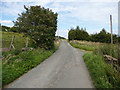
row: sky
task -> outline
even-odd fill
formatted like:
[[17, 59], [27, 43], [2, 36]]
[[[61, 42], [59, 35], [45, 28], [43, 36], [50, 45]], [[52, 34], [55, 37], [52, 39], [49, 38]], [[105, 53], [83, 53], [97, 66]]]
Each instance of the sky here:
[[110, 32], [110, 15], [112, 15], [113, 25], [113, 33], [116, 34], [118, 33], [118, 1], [120, 0], [25, 0], [2, 0], [4, 1], [0, 1], [0, 22], [3, 26], [4, 25], [11, 27], [14, 25], [12, 21], [16, 21], [16, 20], [18, 16], [18, 12], [20, 15], [20, 13], [25, 11], [24, 9], [24, 5], [28, 6], [32, 6], [39, 5], [46, 8], [50, 8], [53, 12], [57, 12], [58, 14], [58, 19], [57, 30], [56, 35], [58, 35], [62, 36], [66, 38], [68, 37], [68, 31], [72, 28], [76, 28], [74, 27], [78, 26], [81, 28], [86, 28], [86, 30], [89, 34], [93, 34], [98, 33], [104, 28], [105, 28], [107, 32]]

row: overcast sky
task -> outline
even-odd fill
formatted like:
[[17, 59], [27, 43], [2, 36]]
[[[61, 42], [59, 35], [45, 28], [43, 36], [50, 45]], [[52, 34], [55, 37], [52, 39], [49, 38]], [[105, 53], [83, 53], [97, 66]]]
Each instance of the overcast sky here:
[[107, 32], [110, 32], [110, 25], [109, 15], [111, 14], [113, 18], [113, 32], [117, 34], [118, 32], [118, 1], [120, 0], [26, 0], [26, 2], [23, 0], [4, 0], [0, 2], [0, 8], [1, 10], [0, 15], [2, 15], [0, 21], [1, 24], [4, 25], [12, 27], [14, 24], [13, 25], [12, 21], [15, 21], [18, 16], [18, 13], [20, 13], [24, 11], [24, 5], [28, 6], [35, 5], [40, 5], [46, 8], [50, 8], [53, 11], [58, 13], [58, 26], [57, 30], [56, 35], [58, 34], [58, 29], [59, 31], [59, 35], [67, 38], [67, 34], [69, 29], [78, 25], [79, 26], [84, 28], [84, 27], [86, 28], [88, 33], [91, 34], [101, 31], [102, 28], [105, 28]]

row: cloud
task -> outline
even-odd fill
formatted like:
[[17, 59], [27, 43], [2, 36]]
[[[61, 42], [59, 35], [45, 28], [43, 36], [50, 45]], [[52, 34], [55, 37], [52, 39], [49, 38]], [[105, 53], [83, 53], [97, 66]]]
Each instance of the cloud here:
[[68, 15], [71, 16], [75, 18], [77, 18], [81, 20], [83, 20], [87, 22], [88, 21], [90, 21], [94, 23], [94, 22], [98, 23], [102, 23], [107, 24], [108, 21], [109, 23], [109, 15], [112, 14], [116, 24], [117, 22], [118, 18], [117, 20], [117, 14], [118, 16], [117, 12], [118, 8], [117, 10], [117, 3], [116, 5], [115, 3], [116, 7], [110, 3], [104, 3], [106, 4], [102, 3], [101, 4], [99, 3], [84, 3], [82, 6], [82, 4], [78, 6], [72, 10], [71, 14]]
[[[118, 24], [118, 12], [117, 3], [113, 2], [115, 3], [107, 3], [109, 2], [104, 3], [100, 2], [102, 3], [95, 2], [80, 3], [82, 2], [78, 3], [63, 3], [65, 4], [56, 2], [52, 4], [49, 6], [53, 9], [58, 8], [55, 10], [59, 10], [57, 12], [59, 13], [58, 22], [60, 24], [59, 27], [60, 31], [61, 29], [61, 33], [63, 33], [62, 30], [69, 29], [73, 26], [75, 26], [79, 25], [81, 27], [86, 27], [88, 32], [90, 33], [94, 33], [98, 32], [103, 28], [105, 28], [108, 32], [110, 28], [110, 22], [109, 17], [111, 13], [113, 17], [113, 29], [115, 30], [114, 34], [115, 33], [117, 32], [117, 28], [116, 28]], [[67, 12], [70, 11], [70, 13], [60, 13], [63, 12]], [[65, 36], [66, 38], [66, 35]]]
[[[40, 5], [46, 8], [49, 8], [53, 10], [51, 11], [58, 12], [58, 25], [59, 33], [62, 37], [63, 36], [67, 37], [67, 30], [71, 28], [72, 26], [76, 26], [78, 25], [81, 27], [86, 27], [89, 33], [97, 32], [101, 30], [101, 29], [105, 27], [108, 31], [109, 29], [109, 15], [112, 14], [113, 18], [113, 29], [117, 30], [118, 18], [118, 9], [117, 5], [119, 0], [25, 0], [27, 1], [21, 0], [3, 0], [2, 3], [2, 11], [3, 20], [9, 20], [13, 21], [14, 19], [18, 17], [18, 13], [20, 13], [24, 11], [24, 5], [28, 6], [35, 5]], [[8, 25], [13, 25], [14, 24], [10, 24]], [[7, 25], [9, 24], [5, 24]]]
[[1, 2], [36, 2], [44, 4], [54, 1], [55, 0], [5, 0]]
[[11, 2], [6, 2], [1, 4], [3, 5], [1, 6], [2, 10], [2, 17], [4, 14], [8, 14], [10, 16], [17, 16], [19, 12], [20, 14], [22, 12], [24, 7], [23, 8], [24, 4], [25, 3], [13, 2], [15, 3]]
[[10, 20], [0, 20], [0, 23], [3, 24], [8, 24], [13, 22]]
[[57, 30], [56, 32], [56, 36], [61, 36], [67, 38], [68, 38], [68, 32], [70, 31], [66, 30]]
[[[44, 0], [36, 2], [38, 0], [36, 0], [32, 3], [24, 3], [26, 2], [22, 3], [23, 2], [19, 3], [17, 2], [12, 3], [14, 2], [9, 2], [5, 3], [6, 5], [7, 6], [2, 6], [2, 14], [8, 14], [10, 16], [18, 16], [18, 12], [19, 13], [23, 12], [24, 8], [23, 9], [24, 4], [28, 6], [31, 5], [40, 5], [51, 8], [54, 12], [58, 12], [59, 14], [59, 18], [63, 18], [70, 17], [77, 18], [81, 20], [83, 20], [87, 22], [88, 21], [93, 21], [98, 23], [99, 21], [99, 23], [103, 22], [107, 24], [108, 24], [109, 18], [110, 13], [111, 15], [112, 13], [113, 17], [117, 17], [112, 19], [115, 21], [113, 22], [118, 23], [117, 16], [118, 18], [117, 12], [118, 8], [117, 10], [117, 3], [115, 4], [110, 3], [106, 3], [100, 2], [101, 3], [96, 2], [90, 3], [90, 2], [91, 1], [97, 1], [95, 0], [87, 0], [86, 2], [87, 2], [87, 3], [84, 2], [84, 3], [77, 2], [76, 4], [76, 2], [72, 3], [71, 2], [67, 2], [63, 4], [63, 3], [57, 2], [53, 0]], [[47, 4], [51, 2], [53, 1], [53, 3], [48, 6]], [[69, 13], [62, 13], [64, 12], [71, 12]], [[112, 0], [107, 0], [110, 1], [114, 1]], [[29, 0], [27, 1], [31, 1], [33, 0]], [[62, 0], [58, 0], [60, 1], [62, 2]], [[67, 0], [70, 1], [72, 0]], [[89, 1], [89, 2], [88, 2], [87, 1]]]
[[9, 26], [9, 27], [13, 26], [13, 22], [10, 20], [0, 20], [0, 24], [2, 25]]

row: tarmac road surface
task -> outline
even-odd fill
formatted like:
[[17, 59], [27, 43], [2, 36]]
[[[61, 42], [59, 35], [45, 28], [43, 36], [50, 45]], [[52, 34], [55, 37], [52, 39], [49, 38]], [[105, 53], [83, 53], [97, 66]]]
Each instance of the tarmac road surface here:
[[86, 66], [84, 62], [82, 57], [84, 53], [78, 49], [72, 47], [68, 42], [63, 40], [60, 45], [59, 49], [50, 57], [43, 62], [35, 68], [31, 70], [27, 73], [25, 74], [21, 77], [10, 84], [5, 87], [7, 88], [94, 88], [92, 81]]

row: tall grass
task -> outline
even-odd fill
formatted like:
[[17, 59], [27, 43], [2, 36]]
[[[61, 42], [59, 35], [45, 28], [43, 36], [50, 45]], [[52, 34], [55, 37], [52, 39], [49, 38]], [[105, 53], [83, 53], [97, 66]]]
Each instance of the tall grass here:
[[103, 57], [99, 55], [95, 55], [95, 54], [88, 52], [90, 53], [86, 53], [83, 57], [85, 62], [87, 66], [93, 81], [96, 88], [120, 88], [120, 75], [118, 71], [116, 73], [114, 70], [109, 64], [105, 63]]
[[107, 55], [109, 55], [117, 59], [118, 59], [118, 49], [119, 51], [118, 46], [117, 44], [105, 44], [101, 46], [95, 50], [94, 49], [94, 54]]

